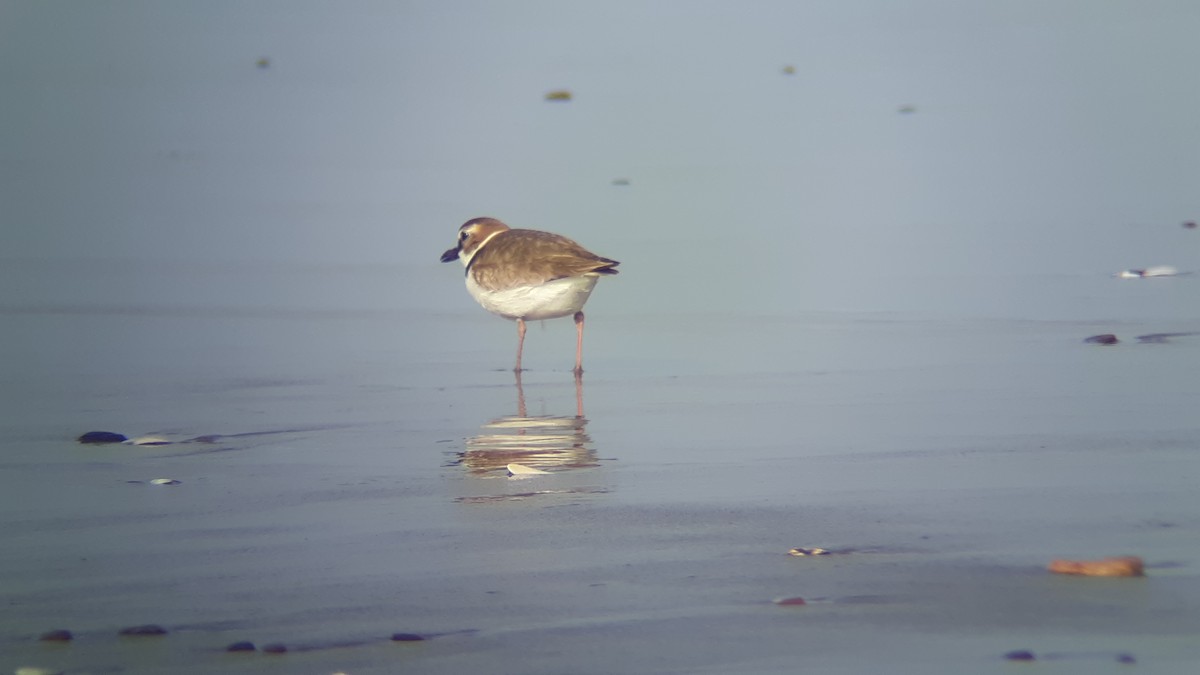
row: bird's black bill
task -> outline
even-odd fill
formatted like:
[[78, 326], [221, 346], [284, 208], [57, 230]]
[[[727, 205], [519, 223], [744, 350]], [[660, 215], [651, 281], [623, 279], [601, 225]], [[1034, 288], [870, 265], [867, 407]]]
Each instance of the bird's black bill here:
[[459, 249], [456, 247], [448, 250], [444, 252], [441, 256], [440, 261], [444, 263], [453, 261], [458, 259]]

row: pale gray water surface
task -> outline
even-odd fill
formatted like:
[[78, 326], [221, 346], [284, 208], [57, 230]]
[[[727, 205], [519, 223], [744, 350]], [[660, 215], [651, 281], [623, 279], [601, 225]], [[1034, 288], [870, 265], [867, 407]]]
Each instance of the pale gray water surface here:
[[[0, 671], [36, 664], [75, 673], [460, 672], [560, 673], [1009, 672], [1002, 653], [1030, 648], [1065, 673], [1115, 672], [1117, 654], [1133, 654], [1142, 673], [1192, 673], [1200, 661], [1198, 393], [1200, 276], [1117, 280], [1114, 271], [1159, 264], [1200, 271], [1200, 233], [1179, 226], [1197, 216], [1200, 95], [1190, 70], [1200, 54], [1193, 3], [929, 3], [773, 3], [6, 3], [0, 7], [0, 74], [4, 87], [0, 240]], [[531, 326], [521, 387], [510, 373], [516, 330], [470, 302], [458, 267], [435, 262], [462, 220], [484, 214], [565, 233], [622, 264], [622, 275], [602, 281], [589, 305], [584, 380], [576, 389], [570, 321]], [[1146, 580], [1056, 578], [1043, 570], [1051, 558], [1131, 554], [1147, 559]], [[192, 442], [150, 447], [76, 445], [73, 438], [94, 428]], [[237, 640], [288, 645], [285, 656], [223, 654]], [[165, 638], [116, 639], [117, 629], [151, 622], [171, 630]], [[551, 474], [512, 481], [501, 468], [510, 457]], [[784, 555], [794, 545], [854, 551], [808, 560]], [[41, 645], [35, 636], [54, 627], [74, 630], [72, 645]], [[565, 86], [575, 100], [549, 104], [541, 95]], [[391, 643], [394, 632], [424, 633], [425, 643]], [[811, 605], [779, 608], [772, 598], [800, 595]], [[1113, 347], [1082, 342], [1100, 332], [1121, 338]]]

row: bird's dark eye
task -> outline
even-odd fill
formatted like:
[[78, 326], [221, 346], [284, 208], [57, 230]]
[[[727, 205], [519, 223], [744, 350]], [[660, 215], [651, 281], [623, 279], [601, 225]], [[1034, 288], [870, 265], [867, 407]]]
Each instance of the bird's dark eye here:
[[466, 231], [462, 231], [459, 237], [460, 241], [461, 241], [465, 242], [469, 236], [469, 233]]

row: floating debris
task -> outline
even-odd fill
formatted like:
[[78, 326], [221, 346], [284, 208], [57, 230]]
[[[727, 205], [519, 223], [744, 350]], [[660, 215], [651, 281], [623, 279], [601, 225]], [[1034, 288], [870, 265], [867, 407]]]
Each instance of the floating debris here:
[[1033, 652], [1026, 650], [1015, 650], [1004, 654], [1004, 659], [1015, 661], [1033, 661], [1037, 659]]
[[536, 475], [545, 475], [551, 473], [546, 471], [516, 463], [511, 463], [506, 466], [510, 477], [522, 477]]
[[808, 604], [803, 598], [798, 596], [796, 597], [783, 597], [773, 600], [774, 604], [782, 606], [800, 606]]
[[796, 72], [796, 68], [792, 65], [789, 64], [782, 67], [782, 73], [786, 75], [794, 75]]
[[155, 624], [147, 624], [125, 628], [120, 630], [118, 634], [121, 636], [133, 636], [137, 637], [144, 636], [160, 636], [165, 635], [169, 632], [164, 628]]
[[56, 642], [67, 642], [73, 640], [73, 635], [70, 630], [60, 629], [55, 629], [42, 634], [37, 638], [41, 641]]
[[821, 548], [810, 548], [796, 547], [788, 550], [788, 555], [799, 557], [809, 556], [828, 555], [832, 553], [832, 551]]
[[1099, 335], [1095, 335], [1084, 339], [1084, 343], [1089, 343], [1105, 345], [1119, 344], [1119, 339], [1113, 334], [1101, 334]]
[[128, 440], [126, 436], [118, 433], [103, 431], [91, 431], [83, 434], [76, 439], [80, 444], [109, 444], [122, 443]]
[[900, 114], [914, 114], [917, 110], [916, 106], [912, 105], [903, 105], [897, 108], [897, 112]]
[[548, 101], [571, 101], [573, 96], [569, 90], [553, 90], [546, 93], [544, 98]]
[[629, 179], [625, 178], [616, 178], [611, 181], [612, 186], [628, 186], [631, 184]]
[[183, 482], [175, 479], [165, 478], [157, 478], [149, 480], [149, 484], [156, 485], [166, 485], [170, 486], [183, 484], [181, 483]]
[[1119, 556], [1106, 558], [1094, 561], [1079, 561], [1060, 559], [1053, 560], [1048, 567], [1050, 572], [1059, 574], [1108, 577], [1144, 577], [1144, 563], [1140, 557], [1132, 556]]
[[252, 642], [246, 641], [239, 641], [241, 642], [236, 642], [226, 647], [225, 652], [246, 652], [257, 651], [256, 647]]
[[271, 60], [267, 57], [260, 57], [256, 62], [256, 67], [260, 69], [266, 69], [270, 68], [271, 64]]
[[423, 641], [427, 638], [421, 635], [412, 633], [396, 633], [391, 636], [391, 640], [397, 642], [406, 642]]

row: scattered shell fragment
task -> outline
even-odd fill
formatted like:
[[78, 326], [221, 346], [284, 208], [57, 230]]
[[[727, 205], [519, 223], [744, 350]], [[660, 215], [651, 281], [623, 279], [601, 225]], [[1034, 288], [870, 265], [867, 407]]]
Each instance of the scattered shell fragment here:
[[788, 550], [788, 555], [800, 557], [807, 556], [827, 555], [833, 553], [829, 550], [815, 547], [812, 548], [796, 547]]
[[396, 633], [391, 636], [391, 641], [402, 642], [423, 641], [427, 638], [421, 635], [412, 633]]
[[550, 101], [570, 101], [572, 98], [572, 93], [568, 90], [553, 90], [545, 93], [545, 100]]
[[1139, 577], [1144, 576], [1144, 564], [1141, 558], [1134, 556], [1119, 556], [1106, 558], [1094, 561], [1080, 561], [1060, 559], [1053, 560], [1048, 567], [1049, 571], [1053, 573], [1073, 575], [1112, 577]]
[[167, 478], [156, 478], [149, 481], [148, 482], [153, 485], [178, 485], [183, 482], [175, 479]]
[[83, 434], [77, 438], [77, 442], [84, 444], [109, 444], [126, 442], [127, 438], [125, 435], [113, 432], [101, 431], [90, 431]]
[[155, 624], [148, 624], [138, 626], [128, 627], [120, 630], [118, 635], [125, 636], [158, 636], [165, 635], [169, 632], [164, 628]]
[[511, 463], [506, 466], [510, 476], [527, 476], [549, 474], [549, 472], [524, 465], [516, 463]]
[[58, 642], [65, 642], [73, 640], [73, 635], [69, 630], [61, 629], [56, 629], [46, 632], [39, 636], [39, 641]]
[[126, 441], [126, 443], [139, 446], [154, 446], [171, 444], [170, 440], [164, 437], [156, 435], [144, 435]]
[[34, 667], [26, 666], [24, 667], [19, 667], [14, 671], [15, 675], [62, 675], [62, 671], [56, 670], [50, 668]]
[[1143, 269], [1133, 269], [1123, 270], [1115, 275], [1120, 278], [1143, 278], [1154, 277], [1175, 276], [1179, 274], [1179, 270], [1173, 266], [1167, 265], [1150, 266]]
[[1107, 345], [1119, 344], [1119, 339], [1113, 334], [1100, 334], [1085, 338], [1084, 343]]
[[780, 597], [773, 600], [774, 604], [782, 606], [799, 606], [808, 604], [802, 597], [795, 596], [797, 597]]

